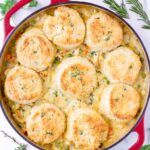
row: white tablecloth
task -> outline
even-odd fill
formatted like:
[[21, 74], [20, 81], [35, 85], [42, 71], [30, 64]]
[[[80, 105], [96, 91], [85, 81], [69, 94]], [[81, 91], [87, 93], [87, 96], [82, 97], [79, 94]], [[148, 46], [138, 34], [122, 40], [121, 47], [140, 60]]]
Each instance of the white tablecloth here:
[[[142, 22], [138, 21], [137, 20], [138, 16], [133, 13], [130, 10], [130, 19], [126, 20], [137, 32], [141, 38], [148, 52], [148, 53], [150, 57], [150, 30], [145, 30], [141, 28]], [[28, 144], [28, 150], [35, 150], [35, 148], [30, 145], [19, 136], [9, 124], [5, 118], [0, 108], [0, 130], [4, 130], [6, 132], [10, 135], [14, 137], [20, 142], [26, 144]], [[29, 14], [37, 9], [47, 5], [49, 4], [49, 0], [38, 0], [40, 5], [36, 8], [24, 9], [20, 10], [17, 14], [14, 15], [14, 23], [17, 24], [25, 17]], [[111, 149], [112, 150], [126, 150], [136, 141], [137, 137], [138, 136], [134, 133], [131, 133], [129, 136], [120, 143]], [[17, 145], [7, 138], [6, 139], [0, 131], [0, 150], [14, 150], [17, 146]], [[145, 144], [148, 143], [150, 143], [150, 116], [150, 105], [149, 103], [145, 116]], [[150, 0], [141, 0], [142, 4], [143, 4], [144, 8], [148, 13], [150, 15], [150, 6]], [[79, 0], [82, 1], [86, 1], [92, 3], [98, 4], [108, 8], [108, 6], [103, 3], [103, 0]], [[0, 25], [0, 35], [1, 33], [0, 40], [0, 50], [3, 44], [3, 23], [1, 20]], [[0, 0], [0, 2], [3, 2], [5, 0]], [[115, 1], [120, 2], [120, 0], [117, 0]]]

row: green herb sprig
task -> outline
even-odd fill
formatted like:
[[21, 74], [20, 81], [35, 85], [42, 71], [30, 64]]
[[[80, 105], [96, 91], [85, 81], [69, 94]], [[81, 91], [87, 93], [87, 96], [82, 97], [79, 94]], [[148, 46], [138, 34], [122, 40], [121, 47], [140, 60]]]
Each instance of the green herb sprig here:
[[130, 10], [132, 11], [140, 16], [140, 19], [138, 20], [142, 20], [145, 24], [141, 27], [145, 29], [150, 29], [150, 20], [148, 16], [144, 10], [144, 9], [142, 5], [139, 1], [140, 0], [127, 0], [128, 4], [132, 5], [131, 6]]
[[29, 7], [36, 7], [38, 4], [37, 0], [33, 0], [29, 3]]
[[143, 146], [141, 146], [143, 147], [139, 149], [141, 150], [150, 150], [150, 145], [145, 145]]
[[114, 1], [116, 0], [104, 0], [104, 3], [108, 4], [110, 9], [114, 10], [117, 14], [124, 18], [129, 18], [129, 15], [126, 8], [123, 0], [122, 1], [121, 5], [120, 5], [116, 2]]
[[[4, 0], [4, 3], [0, 3], [0, 12], [3, 17], [6, 13], [16, 2], [15, 0]], [[3, 18], [0, 19], [1, 21]]]
[[[15, 2], [16, 4], [16, 0], [4, 0], [4, 3], [0, 3], [0, 13], [3, 17], [11, 7], [14, 6]], [[33, 0], [29, 3], [28, 7], [36, 7], [38, 4], [37, 0]], [[2, 17], [0, 20], [1, 20], [4, 18]]]
[[[150, 29], [150, 19], [146, 12], [145, 12], [143, 7], [139, 0], [126, 0], [128, 4], [132, 5], [131, 6], [130, 10], [140, 16], [140, 19], [138, 20], [142, 20], [145, 24], [141, 27], [145, 29]], [[110, 9], [114, 10], [115, 12], [123, 18], [124, 18], [128, 19], [129, 17], [129, 15], [124, 2], [123, 0], [122, 1], [121, 5], [120, 5], [116, 2], [114, 1], [116, 0], [104, 0], [104, 3], [108, 4]]]
[[2, 130], [1, 132], [3, 133], [5, 137], [7, 137], [12, 140], [12, 141], [18, 145], [16, 149], [15, 147], [15, 150], [27, 150], [27, 145], [20, 143], [13, 137], [12, 137], [6, 133], [6, 132]]

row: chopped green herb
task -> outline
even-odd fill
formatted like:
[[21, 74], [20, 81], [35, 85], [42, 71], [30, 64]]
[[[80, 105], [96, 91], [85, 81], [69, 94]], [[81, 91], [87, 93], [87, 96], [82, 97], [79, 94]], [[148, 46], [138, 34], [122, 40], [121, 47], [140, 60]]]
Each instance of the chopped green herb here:
[[115, 97], [115, 101], [118, 101], [120, 99], [116, 98]]
[[112, 35], [112, 31], [109, 31], [106, 38], [104, 40], [106, 41], [110, 40], [110, 39]]
[[50, 135], [54, 135], [53, 134], [52, 132], [46, 131], [46, 134]]
[[30, 21], [30, 24], [33, 25], [36, 23], [36, 20], [34, 19]]
[[82, 79], [79, 75], [77, 78], [77, 79], [82, 81]]
[[105, 81], [109, 86], [110, 82], [106, 77], [103, 77], [103, 81], [104, 79]]
[[142, 87], [141, 86], [139, 83], [137, 86], [138, 89]]
[[131, 65], [130, 64], [129, 69], [132, 69], [134, 67]]
[[109, 85], [110, 83], [110, 81], [108, 79], [106, 83]]
[[83, 135], [83, 131], [80, 131], [80, 135]]
[[144, 58], [140, 57], [140, 61], [143, 62], [144, 62]]
[[79, 54], [82, 54], [83, 52], [83, 50], [81, 49], [79, 49]]
[[96, 70], [97, 73], [101, 74], [101, 71], [100, 70]]
[[106, 55], [104, 52], [101, 54], [103, 58], [105, 58], [105, 54]]
[[68, 100], [66, 97], [65, 99], [66, 103]]
[[21, 87], [22, 90], [26, 89], [24, 88], [26, 87]]
[[66, 96], [61, 92], [62, 97]]
[[124, 91], [128, 91], [127, 90], [124, 86]]
[[72, 28], [74, 26], [71, 22], [70, 25]]
[[53, 94], [56, 98], [58, 95], [58, 91], [54, 91]]
[[59, 141], [58, 140], [55, 144], [57, 148], [62, 149], [63, 147], [61, 142]]
[[88, 103], [90, 105], [92, 105], [94, 100], [93, 95], [94, 94], [90, 94], [90, 95]]
[[110, 36], [108, 36], [103, 40], [107, 41], [110, 40]]
[[53, 63], [55, 64], [59, 64], [60, 63], [60, 59], [61, 58], [57, 57], [55, 58]]
[[25, 112], [26, 111], [24, 107], [23, 109], [21, 106], [20, 111]]
[[96, 19], [100, 19], [99, 15], [98, 17], [94, 18]]
[[65, 150], [70, 150], [69, 146], [67, 144], [65, 147]]
[[103, 145], [100, 140], [99, 148], [102, 148], [103, 146]]
[[92, 56], [96, 55], [96, 51], [91, 51], [90, 53], [90, 57], [94, 57]]
[[57, 52], [60, 52], [61, 50], [61, 49], [57, 47]]
[[141, 72], [141, 75], [144, 80], [146, 78], [146, 74], [143, 72]]
[[71, 53], [67, 54], [67, 57], [72, 57], [73, 55], [74, 54]]
[[71, 77], [76, 77], [80, 75], [84, 74], [84, 73], [80, 71], [77, 67], [74, 67], [74, 71], [71, 72]]
[[71, 74], [71, 77], [78, 77], [76, 76], [80, 75], [80, 71], [76, 72], [72, 72]]
[[104, 80], [108, 80], [107, 77], [104, 76], [103, 78]]
[[34, 81], [36, 80], [32, 79], [32, 83], [36, 82]]
[[45, 115], [45, 113], [43, 111], [41, 114], [41, 117], [44, 117]]

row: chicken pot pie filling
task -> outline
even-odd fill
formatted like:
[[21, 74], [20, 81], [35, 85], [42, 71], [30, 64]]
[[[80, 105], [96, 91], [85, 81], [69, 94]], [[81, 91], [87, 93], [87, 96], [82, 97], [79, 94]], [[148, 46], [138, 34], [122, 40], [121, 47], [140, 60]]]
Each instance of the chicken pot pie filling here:
[[[96, 150], [106, 148], [112, 145], [125, 135], [134, 125], [143, 107], [147, 91], [147, 82], [149, 74], [146, 70], [143, 50], [137, 38], [130, 29], [117, 19], [103, 11], [91, 6], [74, 5], [62, 6], [47, 10], [32, 18], [16, 36], [12, 45], [8, 46], [8, 51], [5, 56], [3, 71], [4, 75], [3, 81], [5, 86], [6, 101], [11, 111], [12, 116], [23, 133], [30, 139], [45, 149], [60, 150]], [[22, 89], [23, 84], [26, 88]]]

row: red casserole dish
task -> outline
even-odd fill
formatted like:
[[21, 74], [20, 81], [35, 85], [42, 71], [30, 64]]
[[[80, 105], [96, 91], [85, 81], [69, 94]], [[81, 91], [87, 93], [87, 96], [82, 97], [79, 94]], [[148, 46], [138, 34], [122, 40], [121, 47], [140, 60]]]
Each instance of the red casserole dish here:
[[[29, 16], [25, 19], [16, 27], [15, 28], [10, 25], [10, 19], [13, 14], [22, 7], [31, 1], [32, 0], [21, 0], [15, 4], [15, 6], [10, 9], [7, 13], [4, 19], [4, 26], [5, 38], [4, 40], [5, 42], [1, 52], [1, 62], [2, 60], [2, 55], [4, 52], [8, 42], [9, 42], [10, 38], [20, 25], [24, 23], [26, 20], [40, 11], [52, 6], [57, 6], [71, 4], [80, 4], [91, 5], [97, 7], [106, 11], [112, 14], [118, 18], [124, 23], [132, 30], [139, 40], [144, 50], [145, 55], [149, 66], [147, 67], [150, 68], [150, 64], [148, 56], [145, 48], [140, 38], [136, 32], [127, 22], [111, 11], [101, 6], [91, 4], [87, 3], [79, 2], [70, 2], [67, 0], [52, 0], [50, 6], [45, 7], [35, 12]], [[148, 98], [149, 100], [150, 92], [147, 99], [147, 100], [138, 120], [133, 128], [123, 137], [118, 141], [115, 143], [110, 147], [108, 149], [112, 147], [113, 147], [120, 142], [132, 132], [136, 132], [138, 135], [138, 139], [136, 143], [129, 149], [132, 150], [139, 150], [142, 145], [144, 141], [145, 136], [144, 131], [144, 113], [146, 109], [148, 102]], [[18, 133], [29, 143], [37, 148], [41, 149], [41, 147], [40, 147], [35, 144], [20, 132], [16, 126], [13, 122], [11, 118], [9, 113], [8, 113], [6, 105], [2, 95], [1, 96], [1, 106], [4, 114], [10, 124], [15, 130]]]

